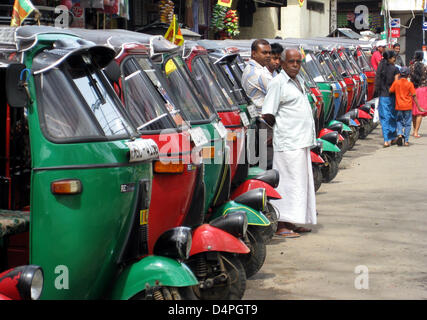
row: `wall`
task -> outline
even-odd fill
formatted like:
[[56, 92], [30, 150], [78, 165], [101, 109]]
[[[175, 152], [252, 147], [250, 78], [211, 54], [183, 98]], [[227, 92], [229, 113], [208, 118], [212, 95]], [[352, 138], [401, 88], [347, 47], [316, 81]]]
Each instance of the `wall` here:
[[[239, 39], [248, 39], [263, 38], [272, 39], [278, 36], [283, 38], [292, 37], [301, 38], [319, 36], [326, 36], [329, 32], [330, 0], [318, 1], [324, 4], [324, 12], [320, 13], [312, 10], [307, 10], [307, 0], [301, 8], [296, 0], [288, 0], [288, 6], [281, 8], [257, 8], [253, 18], [254, 23], [252, 27], [242, 27]], [[281, 30], [278, 30], [278, 10], [281, 10]]]

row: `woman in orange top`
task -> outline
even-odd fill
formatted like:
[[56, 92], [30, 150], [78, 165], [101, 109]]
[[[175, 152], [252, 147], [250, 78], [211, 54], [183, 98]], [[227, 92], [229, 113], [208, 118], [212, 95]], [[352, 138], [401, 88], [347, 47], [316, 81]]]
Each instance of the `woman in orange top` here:
[[410, 71], [408, 67], [402, 67], [400, 70], [400, 78], [394, 81], [392, 85], [389, 89], [390, 93], [395, 93], [396, 101], [395, 108], [397, 112], [397, 133], [398, 137], [397, 144], [402, 147], [403, 141], [405, 146], [409, 146], [409, 139], [411, 127], [412, 117], [412, 102], [414, 101], [417, 107], [420, 112], [425, 112], [425, 110], [421, 108], [418, 102], [416, 95], [416, 91], [413, 83], [408, 80], [408, 78]]

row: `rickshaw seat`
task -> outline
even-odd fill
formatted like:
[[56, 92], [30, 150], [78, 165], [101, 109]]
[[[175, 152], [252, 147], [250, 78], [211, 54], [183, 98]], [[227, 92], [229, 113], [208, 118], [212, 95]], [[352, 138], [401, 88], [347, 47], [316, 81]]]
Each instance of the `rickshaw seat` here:
[[16, 234], [25, 232], [29, 230], [30, 216], [30, 212], [26, 211], [6, 210], [0, 209], [0, 238]]

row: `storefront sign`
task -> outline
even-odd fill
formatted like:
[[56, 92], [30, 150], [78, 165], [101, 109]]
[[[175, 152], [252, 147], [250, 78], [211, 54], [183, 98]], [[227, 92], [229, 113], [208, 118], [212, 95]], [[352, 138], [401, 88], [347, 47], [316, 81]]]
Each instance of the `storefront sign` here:
[[391, 37], [394, 38], [399, 38], [400, 36], [400, 28], [392, 28], [391, 31]]
[[400, 28], [400, 18], [394, 18], [390, 20], [390, 27], [393, 28]]

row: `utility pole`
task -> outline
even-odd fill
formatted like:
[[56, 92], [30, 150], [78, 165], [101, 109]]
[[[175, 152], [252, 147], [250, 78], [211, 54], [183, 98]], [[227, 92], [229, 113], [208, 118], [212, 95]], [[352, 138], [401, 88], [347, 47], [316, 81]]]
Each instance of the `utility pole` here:
[[337, 29], [337, 0], [330, 0], [330, 33]]

